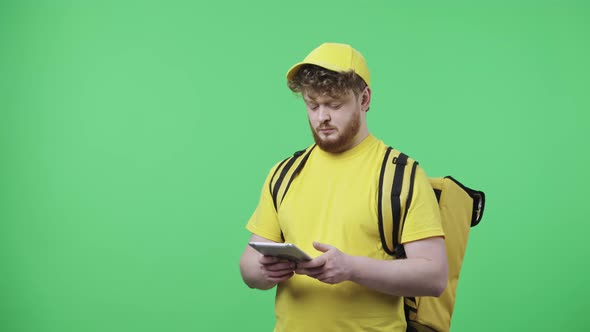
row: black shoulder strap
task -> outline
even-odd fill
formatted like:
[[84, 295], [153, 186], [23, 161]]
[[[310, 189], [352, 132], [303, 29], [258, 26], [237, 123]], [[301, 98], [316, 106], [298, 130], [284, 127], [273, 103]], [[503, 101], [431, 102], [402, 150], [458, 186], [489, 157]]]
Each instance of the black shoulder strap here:
[[399, 232], [399, 240], [395, 244], [395, 256], [398, 258], [405, 258], [406, 256], [404, 247], [401, 243], [401, 236], [402, 236], [406, 218], [412, 201], [414, 187], [416, 170], [418, 165], [418, 161], [414, 161], [412, 165], [408, 194], [406, 201], [405, 209], [405, 213], [403, 214], [403, 218], [401, 218], [399, 228], [398, 226]]
[[384, 233], [384, 227], [383, 200], [384, 184], [385, 172], [387, 168], [387, 165], [392, 148], [388, 147], [385, 153], [382, 163], [379, 177], [378, 190], [377, 207], [378, 211], [378, 224], [380, 237], [383, 249], [390, 255], [393, 255], [393, 252], [388, 248]]
[[[282, 161], [277, 167], [269, 183], [269, 189], [271, 193], [275, 210], [277, 210], [285, 196], [294, 178], [299, 174], [306, 163], [311, 153], [315, 147], [315, 144], [307, 149], [295, 152], [293, 156]], [[281, 188], [284, 188], [281, 195], [279, 201], [279, 195], [281, 192]], [[295, 164], [295, 169], [291, 172], [290, 171]], [[286, 185], [284, 184], [287, 177]], [[300, 159], [301, 155], [304, 157]]]
[[[391, 153], [393, 149], [389, 147], [386, 152], [382, 164], [379, 179], [378, 202], [378, 221], [380, 236], [383, 248], [388, 254], [397, 258], [405, 258], [405, 252], [400, 242], [406, 215], [409, 209], [413, 192], [413, 186], [417, 162], [413, 162], [410, 178], [410, 185], [407, 198], [405, 202], [402, 201], [402, 192], [404, 180], [405, 170], [408, 163], [408, 156], [402, 153], [396, 156]], [[391, 235], [392, 243], [392, 248], [388, 246], [384, 228], [384, 223], [392, 223], [392, 231]], [[402, 217], [402, 206], [405, 207], [404, 212]], [[390, 168], [394, 166], [393, 175]], [[386, 197], [388, 197], [389, 201], [385, 201]]]
[[[381, 167], [379, 178], [378, 203], [378, 222], [380, 237], [383, 248], [388, 254], [397, 258], [404, 258], [405, 254], [401, 240], [405, 218], [409, 209], [413, 192], [415, 172], [418, 164], [415, 160], [412, 164], [407, 199], [402, 202], [402, 192], [406, 165], [408, 164], [408, 156], [402, 153], [395, 155], [389, 146], [385, 153]], [[315, 144], [307, 149], [295, 152], [293, 156], [282, 161], [277, 167], [269, 184], [274, 206], [277, 211], [295, 177], [301, 172], [315, 146]], [[392, 241], [392, 249], [388, 246], [384, 228], [384, 222], [392, 225], [391, 237]], [[402, 206], [404, 212], [402, 216]]]
[[292, 182], [296, 176], [300, 173], [302, 169], [305, 165], [312, 151], [315, 147], [315, 145], [313, 145], [305, 154], [302, 160], [296, 168], [289, 180], [281, 198], [281, 202], [283, 200], [290, 187]]
[[408, 156], [402, 153], [400, 153], [398, 157], [393, 159], [392, 163], [396, 164], [391, 194], [391, 201], [393, 221], [393, 249], [396, 257], [400, 258], [400, 247], [403, 248], [400, 243], [401, 239], [401, 234], [400, 230], [402, 226], [401, 215], [401, 194], [405, 169], [407, 164]]

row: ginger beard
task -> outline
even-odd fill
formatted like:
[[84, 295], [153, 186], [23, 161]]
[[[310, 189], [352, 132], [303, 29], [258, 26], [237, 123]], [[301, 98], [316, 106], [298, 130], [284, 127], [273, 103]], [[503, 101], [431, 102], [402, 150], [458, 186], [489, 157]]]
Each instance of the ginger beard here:
[[[333, 126], [329, 123], [322, 123], [315, 129], [310, 120], [309, 122], [315, 142], [322, 150], [332, 153], [338, 153], [347, 150], [351, 145], [360, 128], [360, 111], [352, 116], [349, 122], [344, 127], [340, 128]], [[334, 130], [326, 134], [322, 133], [319, 129], [329, 128]]]

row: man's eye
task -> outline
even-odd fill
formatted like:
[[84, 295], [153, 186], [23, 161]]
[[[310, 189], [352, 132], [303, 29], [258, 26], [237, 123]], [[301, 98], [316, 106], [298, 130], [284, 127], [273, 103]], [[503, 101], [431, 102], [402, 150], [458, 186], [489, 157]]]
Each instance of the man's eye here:
[[331, 103], [330, 108], [335, 109], [339, 109], [342, 105], [343, 104], [332, 104]]
[[317, 109], [319, 105], [315, 104], [308, 104], [308, 108], [312, 110], [313, 110]]

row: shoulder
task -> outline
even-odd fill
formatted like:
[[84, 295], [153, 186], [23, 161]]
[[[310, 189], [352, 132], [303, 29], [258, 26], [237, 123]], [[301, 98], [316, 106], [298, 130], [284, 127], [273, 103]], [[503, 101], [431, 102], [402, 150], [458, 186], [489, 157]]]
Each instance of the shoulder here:
[[402, 160], [400, 161], [407, 160], [409, 164], [417, 161], [412, 159], [407, 152], [396, 148], [395, 145], [390, 145], [378, 138], [373, 136], [375, 142], [376, 149], [383, 155], [392, 159], [398, 159], [401, 155]]
[[285, 158], [275, 163], [269, 173], [270, 178], [274, 178], [277, 173], [281, 172], [285, 172], [292, 168], [294, 165], [298, 165], [307, 158], [307, 157], [312, 151], [315, 147], [315, 143], [303, 149], [296, 150], [289, 155]]
[[417, 168], [419, 163], [408, 154], [404, 152], [390, 146], [385, 145], [384, 150], [384, 158], [391, 162], [392, 164], [416, 166]]

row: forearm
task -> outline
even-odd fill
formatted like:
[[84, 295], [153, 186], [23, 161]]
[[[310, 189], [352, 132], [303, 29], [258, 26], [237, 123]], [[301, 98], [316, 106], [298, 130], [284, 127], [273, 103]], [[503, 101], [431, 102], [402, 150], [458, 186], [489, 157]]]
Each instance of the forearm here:
[[277, 284], [272, 282], [271, 282], [264, 277], [256, 256], [252, 255], [243, 255], [240, 261], [240, 270], [243, 281], [251, 288], [266, 290], [273, 288]]
[[411, 258], [388, 261], [373, 259], [365, 257], [354, 256], [350, 256], [351, 268], [350, 281], [354, 282], [372, 289], [385, 293], [398, 296], [440, 296], [446, 287], [447, 281], [447, 273], [446, 264], [424, 258]]

